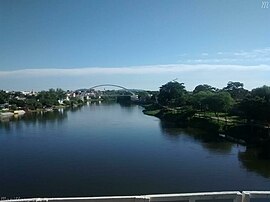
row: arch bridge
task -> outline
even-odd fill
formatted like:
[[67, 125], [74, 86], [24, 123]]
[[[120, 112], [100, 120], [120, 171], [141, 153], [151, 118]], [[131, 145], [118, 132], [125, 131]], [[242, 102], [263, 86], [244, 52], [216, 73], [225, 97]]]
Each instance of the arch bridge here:
[[138, 95], [137, 95], [133, 92], [125, 87], [121, 86], [122, 85], [110, 84], [99, 84], [101, 85], [97, 85], [93, 86], [86, 90], [80, 93], [80, 95], [84, 97], [89, 91], [89, 90], [94, 89], [99, 87], [103, 87], [107, 86], [112, 87], [116, 87], [122, 89], [130, 94], [130, 95], [103, 95], [101, 96], [111, 97], [109, 96], [113, 97], [115, 96], [119, 97], [124, 96], [129, 96], [132, 101], [137, 101], [138, 99]]
[[114, 84], [99, 84], [101, 85], [96, 85], [89, 88], [90, 89], [95, 89], [95, 88], [108, 86], [113, 87], [117, 87], [122, 89], [126, 91], [127, 92], [128, 92], [133, 96], [135, 96], [135, 93], [128, 89], [122, 86]]

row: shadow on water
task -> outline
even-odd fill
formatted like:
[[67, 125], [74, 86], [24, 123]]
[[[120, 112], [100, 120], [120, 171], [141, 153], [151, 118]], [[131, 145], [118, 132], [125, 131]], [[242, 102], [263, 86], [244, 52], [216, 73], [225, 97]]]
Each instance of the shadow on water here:
[[[181, 137], [179, 136], [187, 135], [200, 144], [207, 150], [212, 153], [219, 154], [229, 154], [232, 152], [232, 148], [237, 145], [230, 142], [225, 141], [219, 137], [215, 135], [204, 132], [197, 129], [189, 128], [179, 128], [176, 124], [168, 122], [160, 121], [160, 127], [163, 133], [167, 138], [174, 139]], [[241, 163], [241, 164], [247, 171], [254, 172], [266, 178], [270, 178], [270, 162], [269, 158], [265, 158], [265, 149], [261, 148], [245, 147], [244, 151], [238, 150], [238, 159]], [[265, 148], [270, 148], [269, 143]]]
[[179, 137], [180, 136], [187, 135], [200, 144], [207, 150], [214, 153], [221, 154], [230, 154], [232, 150], [232, 148], [234, 144], [223, 140], [217, 136], [213, 134], [210, 134], [200, 130], [193, 128], [181, 128], [175, 124], [170, 122], [160, 121], [160, 127], [162, 131], [162, 132], [167, 138], [174, 139]]
[[247, 147], [245, 152], [239, 152], [238, 154], [238, 158], [240, 161], [243, 167], [248, 171], [254, 172], [258, 174], [264, 176], [262, 177], [270, 178], [270, 160], [262, 158], [262, 153], [261, 149], [257, 148]]

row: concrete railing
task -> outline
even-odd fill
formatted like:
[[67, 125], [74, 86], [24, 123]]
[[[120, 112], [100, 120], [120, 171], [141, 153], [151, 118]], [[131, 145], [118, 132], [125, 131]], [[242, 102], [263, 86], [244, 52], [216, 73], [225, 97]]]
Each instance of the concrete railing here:
[[270, 191], [243, 191], [242, 194], [243, 195], [242, 200], [243, 198], [242, 202], [250, 202], [250, 199], [254, 198], [267, 199], [265, 198], [270, 199]]
[[250, 202], [250, 198], [266, 198], [270, 199], [270, 191], [245, 191], [241, 192], [237, 191], [233, 191], [231, 192], [213, 192], [193, 193], [171, 194], [159, 194], [151, 195], [129, 196], [123, 196], [101, 197], [81, 197], [59, 198], [39, 198], [21, 199], [5, 200], [1, 200], [1, 202], [59, 202], [114, 202], [162, 202], [185, 201], [194, 202], [197, 200], [209, 200], [215, 202], [218, 200], [230, 200], [234, 202]]
[[242, 193], [235, 191], [237, 192], [213, 192], [197, 193], [193, 193], [175, 194], [171, 194], [151, 195], [147, 195], [149, 201], [153, 202], [162, 201], [185, 201], [194, 202], [197, 200], [204, 200], [231, 199], [235, 202], [241, 202], [242, 195], [240, 194]]

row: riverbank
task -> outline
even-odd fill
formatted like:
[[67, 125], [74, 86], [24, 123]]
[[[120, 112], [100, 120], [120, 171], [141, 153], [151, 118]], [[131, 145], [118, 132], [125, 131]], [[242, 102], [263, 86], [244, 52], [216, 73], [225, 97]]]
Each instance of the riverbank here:
[[58, 105], [50, 107], [39, 108], [33, 109], [26, 108], [22, 109], [10, 110], [12, 109], [5, 109], [0, 111], [0, 121], [5, 121], [3, 122], [9, 121], [13, 119], [14, 116], [14, 118], [23, 117], [21, 116], [37, 113], [44, 113], [56, 111], [63, 109], [73, 108], [77, 108], [82, 106], [86, 103], [77, 103], [79, 104], [65, 105]]
[[270, 140], [270, 136], [269, 131], [269, 127], [259, 124], [247, 122], [236, 117], [232, 117], [225, 115], [220, 115], [220, 117], [215, 117], [205, 114], [199, 113], [191, 109], [186, 107], [182, 108], [168, 108], [162, 107], [156, 104], [142, 106], [145, 108], [142, 112], [146, 115], [153, 116], [160, 118], [161, 120], [171, 122], [175, 124], [180, 127], [186, 127], [197, 128], [202, 130], [210, 134], [218, 136], [229, 141], [244, 145], [254, 146], [263, 145]]

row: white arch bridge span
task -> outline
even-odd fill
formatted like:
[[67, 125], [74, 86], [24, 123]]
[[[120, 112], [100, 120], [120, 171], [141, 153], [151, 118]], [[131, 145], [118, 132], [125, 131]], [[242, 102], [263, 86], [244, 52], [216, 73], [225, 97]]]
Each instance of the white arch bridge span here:
[[115, 87], [125, 90], [125, 91], [130, 93], [131, 95], [135, 95], [135, 93], [128, 89], [122, 86], [114, 84], [99, 84], [101, 85], [96, 85], [88, 89], [94, 89], [100, 87], [107, 87], [105, 86], [109, 87], [107, 86], [111, 87]]
[[115, 84], [101, 84], [93, 86], [86, 90], [81, 93], [82, 96], [84, 96], [92, 90], [95, 90], [96, 88], [103, 87], [114, 87], [119, 88], [123, 90], [128, 93], [130, 94], [128, 95], [117, 94], [111, 95], [101, 95], [104, 96], [128, 96], [130, 97], [132, 101], [137, 101], [138, 99], [138, 95], [137, 95], [129, 89], [123, 86]]

